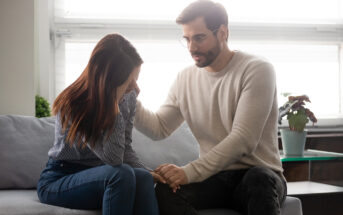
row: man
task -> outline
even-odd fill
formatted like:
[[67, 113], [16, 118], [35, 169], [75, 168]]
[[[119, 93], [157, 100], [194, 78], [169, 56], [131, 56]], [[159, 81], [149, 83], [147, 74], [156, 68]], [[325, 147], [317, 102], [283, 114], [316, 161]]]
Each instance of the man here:
[[136, 109], [135, 125], [137, 129], [154, 139], [160, 139], [169, 136], [185, 119], [200, 146], [200, 158], [182, 167], [171, 164], [163, 164], [154, 171], [161, 175], [167, 183], [157, 183], [156, 191], [161, 215], [190, 215], [197, 214], [197, 210], [212, 208], [232, 208], [244, 214], [272, 215], [280, 213], [280, 207], [286, 195], [286, 185], [280, 160], [277, 141], [277, 119], [278, 113], [275, 74], [272, 65], [261, 59], [243, 52], [230, 50], [227, 44], [228, 34], [228, 18], [224, 7], [219, 4], [210, 1], [198, 0], [185, 8], [176, 21], [183, 28], [183, 37], [196, 66], [192, 66], [184, 70], [179, 74], [170, 90], [167, 100], [156, 113], [147, 110], [138, 101]]

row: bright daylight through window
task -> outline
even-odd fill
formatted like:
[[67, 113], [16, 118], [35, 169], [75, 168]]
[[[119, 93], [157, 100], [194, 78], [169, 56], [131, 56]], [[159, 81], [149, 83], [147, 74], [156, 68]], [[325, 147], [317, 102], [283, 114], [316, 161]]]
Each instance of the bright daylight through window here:
[[[306, 94], [311, 98], [312, 102], [309, 106], [319, 119], [319, 126], [334, 126], [343, 124], [343, 2], [339, 0], [231, 0], [217, 0], [224, 5], [228, 12], [230, 33], [229, 40], [229, 48], [245, 51], [265, 57], [274, 65], [277, 77], [279, 104], [283, 104], [287, 98], [281, 94], [290, 93], [295, 95]], [[181, 28], [175, 24], [175, 18], [190, 1], [182, 0], [165, 1], [155, 0], [128, 0], [122, 1], [100, 0], [54, 0], [54, 15], [51, 27], [54, 33], [55, 77], [55, 97], [78, 77], [85, 67], [96, 42], [106, 34], [116, 32], [123, 34], [136, 46], [144, 61], [138, 83], [141, 89], [140, 99], [146, 107], [155, 110], [164, 102], [170, 86], [179, 71], [193, 63], [187, 49], [180, 44], [179, 39], [182, 35]]]

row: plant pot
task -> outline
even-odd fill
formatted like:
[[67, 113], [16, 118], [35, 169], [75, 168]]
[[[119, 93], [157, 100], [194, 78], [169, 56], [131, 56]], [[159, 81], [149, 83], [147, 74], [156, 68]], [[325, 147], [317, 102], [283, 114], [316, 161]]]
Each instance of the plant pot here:
[[303, 156], [306, 140], [307, 131], [301, 131], [303, 132], [296, 131], [292, 131], [288, 128], [280, 130], [282, 143], [283, 151], [285, 156]]

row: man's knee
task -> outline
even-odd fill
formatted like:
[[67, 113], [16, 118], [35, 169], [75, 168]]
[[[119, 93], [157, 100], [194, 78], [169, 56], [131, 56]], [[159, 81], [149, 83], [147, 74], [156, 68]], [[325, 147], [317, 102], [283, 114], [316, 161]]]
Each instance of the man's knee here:
[[180, 202], [181, 199], [183, 201], [179, 194], [176, 192], [175, 194], [173, 191], [169, 186], [168, 184], [158, 183], [157, 184], [155, 188], [155, 191], [159, 206], [160, 206], [160, 209], [165, 209], [169, 207], [172, 204], [176, 202]]
[[171, 189], [168, 184], [158, 183], [157, 182], [155, 189], [156, 195], [159, 201], [160, 200], [164, 200], [169, 201], [165, 198], [167, 198], [173, 194]]
[[241, 198], [246, 199], [252, 198], [273, 199], [281, 204], [284, 200], [286, 195], [287, 189], [285, 183], [279, 174], [275, 173], [273, 170], [263, 167], [253, 167], [247, 171], [242, 180], [237, 190], [236, 189], [237, 195]]
[[282, 180], [279, 175], [272, 170], [264, 167], [254, 167], [250, 169], [249, 169], [244, 176], [242, 182], [243, 185], [251, 187], [264, 189], [267, 188], [273, 188], [275, 187], [277, 183], [282, 183]]
[[246, 197], [249, 196], [253, 198], [272, 199], [276, 201], [281, 205], [285, 198], [287, 190], [285, 183], [281, 176], [272, 170], [264, 167], [253, 167], [247, 171], [243, 178], [239, 187], [241, 187], [237, 191], [242, 193], [238, 195], [242, 195]]
[[283, 179], [276, 173], [272, 170], [264, 167], [253, 167], [246, 172], [240, 184], [235, 192], [239, 205], [239, 209], [249, 215], [253, 210], [253, 214], [279, 214], [280, 210], [280, 206], [285, 196], [285, 189]]
[[176, 215], [174, 214], [183, 215], [196, 215], [197, 213], [196, 211], [185, 196], [181, 194], [182, 192], [182, 188], [175, 193], [171, 189], [168, 184], [157, 183], [155, 190], [160, 212], [161, 215]]

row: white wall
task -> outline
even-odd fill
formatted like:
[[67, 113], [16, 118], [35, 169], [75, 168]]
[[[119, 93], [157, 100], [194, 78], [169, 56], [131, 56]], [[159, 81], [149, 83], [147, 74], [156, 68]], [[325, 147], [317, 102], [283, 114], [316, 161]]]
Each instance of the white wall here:
[[52, 4], [50, 0], [0, 0], [0, 114], [10, 114], [31, 115], [35, 115], [35, 95], [38, 94], [51, 101], [54, 84], [53, 85], [51, 70], [49, 63], [51, 61], [50, 56], [49, 15], [49, 8]]
[[36, 87], [35, 93], [47, 99], [50, 103], [54, 97], [54, 93], [53, 61], [53, 55], [50, 54], [50, 47], [54, 44], [50, 40], [50, 30], [49, 26], [51, 21], [49, 14], [52, 13], [53, 7], [52, 9], [53, 4], [52, 0], [35, 0], [35, 89]]
[[34, 115], [35, 111], [35, 102], [34, 98], [35, 94], [34, 71], [34, 0], [0, 0], [0, 114], [11, 114]]

